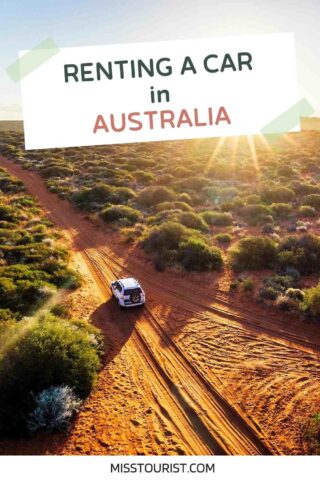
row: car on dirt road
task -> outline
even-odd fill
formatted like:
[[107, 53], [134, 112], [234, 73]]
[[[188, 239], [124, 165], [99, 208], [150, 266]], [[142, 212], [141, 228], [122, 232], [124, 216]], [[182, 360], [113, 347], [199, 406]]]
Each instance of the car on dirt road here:
[[136, 279], [132, 278], [123, 278], [112, 282], [110, 287], [113, 296], [117, 302], [119, 308], [127, 307], [131, 307], [144, 305], [145, 301], [145, 294], [140, 284]]

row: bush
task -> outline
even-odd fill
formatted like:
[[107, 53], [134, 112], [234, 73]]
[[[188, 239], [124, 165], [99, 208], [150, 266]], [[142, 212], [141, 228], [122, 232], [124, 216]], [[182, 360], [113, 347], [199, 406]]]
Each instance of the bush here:
[[39, 430], [43, 430], [48, 432], [65, 430], [68, 426], [70, 420], [74, 413], [78, 412], [81, 402], [79, 398], [75, 396], [71, 388], [67, 386], [59, 386], [57, 387], [51, 387], [39, 393], [35, 398], [35, 408], [27, 421], [27, 428], [32, 432]]
[[188, 229], [182, 225], [176, 222], [168, 221], [159, 226], [153, 227], [147, 234], [143, 241], [143, 246], [145, 250], [151, 253], [166, 250], [178, 250], [180, 242], [187, 238], [188, 234]]
[[244, 292], [252, 292], [254, 289], [254, 281], [252, 278], [248, 277], [242, 280], [240, 284], [240, 289]]
[[292, 208], [291, 204], [285, 203], [272, 203], [270, 206], [270, 207], [277, 218], [285, 218], [292, 212]]
[[139, 170], [135, 172], [134, 175], [137, 181], [144, 184], [148, 184], [155, 180], [155, 175], [150, 172], [147, 172]]
[[232, 236], [230, 234], [226, 233], [220, 233], [216, 235], [214, 237], [217, 242], [221, 244], [230, 244], [232, 240]]
[[302, 217], [313, 217], [316, 215], [316, 211], [314, 207], [306, 205], [303, 205], [299, 207], [298, 211], [298, 215]]
[[320, 313], [320, 282], [317, 286], [309, 288], [304, 290], [304, 298], [302, 306], [301, 305], [302, 310], [310, 314], [315, 317], [319, 317]]
[[67, 177], [72, 175], [73, 173], [73, 169], [69, 167], [60, 165], [53, 165], [45, 168], [41, 169], [40, 173], [44, 178], [59, 177]]
[[110, 222], [121, 221], [122, 224], [128, 225], [132, 225], [141, 220], [142, 216], [141, 212], [137, 210], [127, 206], [121, 205], [113, 205], [103, 210], [100, 214], [101, 218], [106, 222]]
[[74, 389], [75, 394], [83, 398], [89, 393], [95, 381], [97, 371], [100, 366], [99, 354], [100, 342], [99, 331], [89, 324], [60, 320], [52, 315], [37, 320], [23, 320], [17, 324], [1, 339], [3, 347], [0, 363], [0, 430], [1, 434], [21, 433], [26, 427], [26, 420], [29, 415], [36, 407], [34, 395], [53, 386], [66, 385]]
[[187, 203], [180, 201], [176, 201], [172, 202], [163, 202], [157, 205], [156, 207], [156, 211], [159, 212], [166, 210], [172, 210], [174, 209], [189, 212], [193, 211], [193, 208]]
[[146, 207], [151, 207], [160, 203], [168, 201], [173, 201], [175, 197], [174, 192], [168, 188], [164, 186], [151, 186], [153, 187], [148, 187], [142, 190], [139, 194], [137, 198], [137, 202], [142, 205]]
[[303, 301], [304, 297], [305, 296], [303, 291], [301, 289], [295, 288], [288, 288], [285, 293], [287, 297], [288, 297], [296, 301], [297, 302]]
[[214, 247], [207, 246], [202, 240], [191, 238], [181, 244], [179, 250], [180, 250], [181, 262], [185, 269], [188, 270], [204, 271], [219, 270], [223, 267], [223, 261], [221, 251]]
[[217, 226], [228, 226], [232, 225], [232, 215], [229, 213], [224, 213], [213, 211], [205, 211], [200, 213], [200, 215], [204, 220], [207, 224]]
[[315, 208], [316, 209], [320, 209], [320, 194], [310, 194], [306, 196], [305, 196], [303, 201], [305, 205], [307, 205]]
[[272, 216], [273, 210], [269, 207], [265, 205], [261, 204], [253, 204], [243, 207], [240, 211], [240, 215], [242, 215], [250, 224], [255, 225], [260, 222], [265, 220], [267, 217]]
[[300, 237], [292, 236], [288, 237], [281, 242], [279, 246], [279, 252], [277, 258], [277, 263], [281, 268], [294, 267], [302, 274], [309, 274], [318, 272], [320, 267], [320, 237], [312, 234], [306, 234]]
[[169, 221], [150, 229], [143, 239], [142, 246], [147, 252], [155, 254], [155, 266], [159, 271], [163, 271], [166, 266], [180, 263], [188, 270], [207, 270], [218, 269], [220, 264], [220, 252], [218, 249], [209, 247], [206, 242], [205, 237], [199, 232], [188, 228], [177, 222]]
[[277, 299], [279, 292], [274, 288], [270, 286], [265, 286], [261, 288], [259, 292], [259, 297], [264, 300], [269, 300], [273, 301]]
[[184, 212], [180, 214], [179, 214], [177, 218], [178, 221], [183, 225], [189, 228], [199, 230], [203, 232], [207, 232], [209, 229], [207, 224], [200, 215], [197, 214], [193, 212]]
[[308, 454], [319, 455], [320, 453], [320, 412], [312, 416], [302, 427], [303, 437], [307, 445], [308, 450]]
[[267, 188], [263, 189], [261, 193], [261, 197], [264, 202], [270, 203], [287, 202], [291, 201], [294, 197], [295, 195], [294, 191], [286, 187], [280, 186], [273, 186], [275, 187]]
[[235, 270], [242, 270], [246, 269], [251, 270], [256, 270], [273, 267], [276, 259], [276, 255], [277, 251], [275, 242], [267, 237], [251, 237], [242, 238], [230, 251], [231, 264]]

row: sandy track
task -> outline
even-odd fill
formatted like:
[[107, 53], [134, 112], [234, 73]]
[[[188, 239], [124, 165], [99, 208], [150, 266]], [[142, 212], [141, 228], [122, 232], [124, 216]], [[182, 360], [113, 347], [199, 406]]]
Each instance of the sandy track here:
[[[275, 453], [276, 451], [258, 428], [238, 406], [233, 405], [219, 393], [215, 385], [209, 382], [200, 371], [189, 359], [166, 332], [150, 309], [142, 309], [138, 311], [117, 312], [112, 304], [108, 310], [113, 319], [114, 328], [106, 332], [114, 343], [119, 343], [122, 329], [126, 330], [128, 325], [132, 325], [132, 332], [123, 332], [127, 339], [122, 357], [127, 354], [132, 364], [131, 372], [126, 372], [129, 376], [136, 374], [135, 382], [140, 381], [138, 388], [144, 402], [150, 402], [153, 411], [157, 413], [159, 420], [169, 426], [169, 433], [179, 439], [180, 453], [203, 454], [245, 454], [249, 455]], [[90, 271], [96, 286], [106, 301], [110, 296], [108, 284], [119, 269], [119, 264], [113, 264], [106, 253], [106, 236], [86, 220], [67, 203], [60, 200], [54, 195], [48, 192], [38, 174], [25, 171], [20, 167], [2, 158], [0, 164], [23, 181], [31, 194], [35, 195], [52, 220], [62, 229], [73, 243], [75, 249], [81, 256]], [[102, 413], [100, 409], [90, 410], [90, 402], [97, 406], [95, 391], [88, 400], [89, 410], [93, 416], [92, 423]], [[99, 382], [97, 389], [99, 393], [97, 398], [98, 402], [103, 400], [103, 382]], [[65, 453], [72, 453], [72, 443], [69, 442]], [[160, 453], [158, 448], [152, 453]], [[100, 320], [100, 328], [104, 326]], [[135, 372], [140, 372], [139, 378]], [[102, 447], [101, 452], [106, 452]]]

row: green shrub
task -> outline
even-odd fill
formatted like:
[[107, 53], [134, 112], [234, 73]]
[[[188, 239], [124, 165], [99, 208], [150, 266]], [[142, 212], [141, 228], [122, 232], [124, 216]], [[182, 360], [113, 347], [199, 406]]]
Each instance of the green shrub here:
[[45, 178], [60, 177], [67, 177], [72, 175], [74, 170], [70, 167], [65, 166], [61, 165], [53, 165], [44, 168], [40, 170], [41, 175]]
[[140, 192], [137, 198], [137, 202], [142, 205], [146, 207], [151, 207], [160, 203], [174, 200], [175, 196], [174, 192], [168, 188], [164, 186], [154, 186], [150, 187], [147, 187]]
[[261, 197], [264, 202], [271, 203], [287, 202], [291, 201], [294, 197], [295, 195], [294, 191], [286, 187], [282, 186], [276, 186], [272, 187], [266, 188], [261, 191]]
[[276, 258], [277, 249], [274, 241], [267, 237], [251, 237], [242, 238], [230, 251], [230, 257], [233, 268], [237, 270], [257, 270], [267, 268], [273, 268]]
[[300, 237], [294, 236], [290, 236], [281, 241], [277, 258], [278, 265], [283, 269], [289, 267], [294, 267], [302, 274], [311, 274], [319, 271], [320, 267], [320, 237], [312, 234], [306, 234]]
[[316, 209], [320, 209], [320, 194], [310, 194], [306, 196], [305, 196], [303, 200], [303, 202], [304, 204], [315, 208]]
[[314, 207], [306, 205], [303, 205], [298, 208], [298, 215], [302, 217], [313, 217], [316, 215], [316, 211]]
[[254, 282], [252, 278], [248, 277], [242, 280], [240, 284], [240, 289], [244, 292], [252, 292], [254, 289]]
[[121, 205], [115, 205], [108, 207], [102, 211], [100, 215], [102, 219], [106, 222], [114, 222], [119, 221], [123, 224], [132, 225], [141, 220], [142, 216], [141, 212], [137, 210], [127, 206]]
[[287, 218], [290, 214], [292, 211], [292, 205], [287, 203], [272, 203], [270, 206], [270, 207], [277, 218]]
[[276, 300], [279, 294], [279, 292], [274, 288], [270, 286], [265, 286], [261, 288], [259, 292], [259, 297], [263, 300], [269, 300], [273, 301]]
[[148, 184], [153, 182], [155, 178], [155, 175], [150, 172], [147, 172], [139, 170], [135, 172], [134, 175], [137, 181], [144, 184]]
[[304, 290], [304, 299], [302, 305], [302, 310], [310, 314], [315, 317], [319, 317], [320, 315], [320, 282], [317, 286], [309, 288]]
[[208, 225], [221, 226], [228, 226], [232, 225], [232, 220], [233, 222], [232, 215], [229, 213], [224, 213], [213, 211], [205, 211], [200, 213], [200, 215], [203, 219]]
[[269, 216], [272, 216], [273, 212], [273, 210], [269, 207], [265, 205], [261, 204], [251, 204], [244, 207], [240, 210], [240, 215], [244, 217], [249, 223], [254, 225], [263, 221]]
[[181, 243], [179, 250], [180, 254], [181, 262], [183, 266], [186, 270], [207, 271], [215, 270], [219, 270], [223, 267], [223, 262], [222, 255], [220, 250], [214, 247], [209, 246], [199, 239], [191, 238], [186, 241]]
[[320, 455], [320, 412], [310, 417], [310, 418], [302, 427], [302, 431], [303, 437], [306, 443], [307, 449], [308, 454], [316, 455]]
[[183, 212], [177, 216], [177, 220], [183, 225], [189, 228], [199, 230], [203, 232], [207, 232], [209, 229], [207, 224], [201, 216], [193, 212]]
[[0, 434], [12, 434], [24, 431], [29, 413], [34, 410], [35, 404], [34, 396], [41, 391], [52, 386], [67, 385], [74, 389], [75, 393], [81, 397], [86, 396], [90, 391], [95, 381], [97, 371], [100, 366], [99, 354], [96, 346], [97, 342], [92, 333], [92, 325], [87, 332], [84, 327], [79, 328], [76, 324], [60, 320], [50, 315], [37, 321], [24, 320], [7, 332], [7, 338], [0, 339], [6, 347], [0, 358]]
[[188, 237], [188, 229], [182, 225], [176, 222], [168, 221], [159, 226], [154, 227], [148, 231], [146, 236], [143, 241], [143, 246], [147, 252], [151, 253], [166, 250], [176, 250], [179, 248], [179, 244], [186, 238]]
[[232, 236], [230, 234], [226, 233], [220, 233], [216, 235], [214, 237], [217, 242], [221, 244], [230, 244], [232, 240]]

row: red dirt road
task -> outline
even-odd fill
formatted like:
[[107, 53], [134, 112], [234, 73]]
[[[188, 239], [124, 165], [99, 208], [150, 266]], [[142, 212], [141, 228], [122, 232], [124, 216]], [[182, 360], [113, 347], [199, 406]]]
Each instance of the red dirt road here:
[[[94, 322], [104, 331], [108, 352], [97, 384], [67, 435], [36, 438], [32, 441], [0, 443], [0, 453], [115, 454], [230, 454], [248, 455], [294, 453], [303, 453], [298, 428], [300, 420], [316, 405], [319, 386], [319, 361], [320, 339], [319, 330], [313, 325], [304, 325], [261, 314], [261, 310], [244, 311], [243, 307], [231, 304], [228, 296], [218, 291], [211, 296], [192, 284], [192, 279], [154, 272], [151, 267], [134, 257], [119, 255], [120, 248], [110, 247], [112, 235], [93, 224], [68, 204], [49, 192], [38, 174], [27, 171], [1, 157], [0, 165], [22, 180], [31, 194], [35, 196], [50, 218], [66, 235], [74, 252], [75, 262], [86, 280], [79, 306], [89, 311]], [[110, 299], [109, 282], [117, 276], [129, 273], [141, 280], [148, 296], [148, 305], [143, 309], [120, 312]]]

